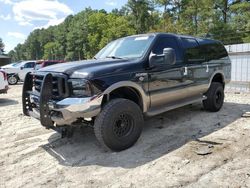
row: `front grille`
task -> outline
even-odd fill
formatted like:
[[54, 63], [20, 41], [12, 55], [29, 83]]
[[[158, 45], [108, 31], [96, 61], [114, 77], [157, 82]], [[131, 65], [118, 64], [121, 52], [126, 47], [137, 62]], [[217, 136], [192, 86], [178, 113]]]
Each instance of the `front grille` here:
[[[69, 94], [68, 89], [67, 77], [64, 75], [60, 74], [53, 74], [53, 79], [52, 83], [53, 87], [52, 94], [52, 99], [57, 100], [62, 99], [68, 97]], [[33, 78], [34, 82], [33, 83], [34, 89], [35, 91], [40, 93], [43, 81], [45, 75], [41, 74], [34, 74]]]

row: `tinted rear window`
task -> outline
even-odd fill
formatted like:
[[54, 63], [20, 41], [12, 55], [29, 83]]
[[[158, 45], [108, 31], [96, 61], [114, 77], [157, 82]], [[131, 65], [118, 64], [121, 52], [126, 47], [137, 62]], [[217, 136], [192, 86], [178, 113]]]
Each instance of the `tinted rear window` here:
[[228, 54], [225, 48], [221, 43], [217, 42], [212, 42], [208, 44], [203, 43], [202, 45], [202, 43], [200, 44], [201, 52], [205, 55], [206, 61], [214, 60], [223, 58], [228, 56]]
[[220, 43], [216, 41], [208, 39], [200, 39], [198, 38], [197, 40], [192, 38], [182, 38], [183, 48], [184, 46], [185, 52], [185, 57], [186, 61], [190, 63], [199, 62], [201, 63], [202, 62], [223, 58], [228, 56], [228, 54], [224, 46]]

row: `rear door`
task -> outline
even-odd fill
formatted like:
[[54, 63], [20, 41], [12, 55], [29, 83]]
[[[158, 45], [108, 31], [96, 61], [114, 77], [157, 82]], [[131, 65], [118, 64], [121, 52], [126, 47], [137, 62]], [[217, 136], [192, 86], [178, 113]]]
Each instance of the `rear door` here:
[[203, 95], [207, 88], [207, 84], [209, 77], [209, 68], [206, 60], [205, 53], [204, 49], [199, 45], [198, 41], [194, 38], [183, 38], [185, 37], [181, 38], [181, 39], [184, 50], [185, 50], [184, 55], [185, 72], [184, 74], [185, 78], [189, 80], [191, 83], [191, 87], [190, 85], [189, 91], [193, 96], [197, 96], [198, 97]]

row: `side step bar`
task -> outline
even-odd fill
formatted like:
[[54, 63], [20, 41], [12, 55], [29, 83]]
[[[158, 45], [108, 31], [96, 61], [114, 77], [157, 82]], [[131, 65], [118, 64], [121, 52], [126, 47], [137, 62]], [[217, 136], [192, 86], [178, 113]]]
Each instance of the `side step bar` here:
[[207, 99], [206, 95], [201, 97], [197, 97], [192, 99], [189, 98], [189, 100], [185, 100], [179, 103], [171, 104], [169, 104], [164, 107], [159, 108], [146, 112], [146, 114], [144, 115], [151, 117], [149, 116], [154, 116], [171, 110], [187, 105]]

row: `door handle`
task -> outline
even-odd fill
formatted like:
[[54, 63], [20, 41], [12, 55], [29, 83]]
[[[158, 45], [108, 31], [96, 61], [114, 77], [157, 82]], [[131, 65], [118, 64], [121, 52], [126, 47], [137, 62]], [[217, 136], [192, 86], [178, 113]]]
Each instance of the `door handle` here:
[[209, 67], [207, 63], [206, 68], [206, 73], [210, 72], [209, 71]]
[[184, 71], [183, 74], [184, 76], [188, 75], [188, 68], [186, 67], [184, 67]]

